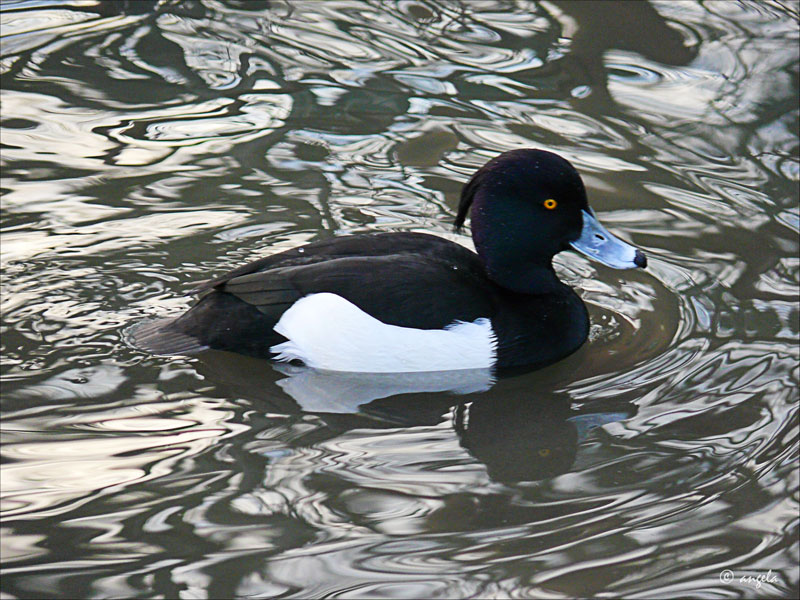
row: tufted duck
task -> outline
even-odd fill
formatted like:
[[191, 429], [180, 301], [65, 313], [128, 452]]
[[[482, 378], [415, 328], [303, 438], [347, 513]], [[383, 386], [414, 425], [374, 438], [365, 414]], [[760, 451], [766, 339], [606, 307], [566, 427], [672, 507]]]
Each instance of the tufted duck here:
[[183, 315], [138, 325], [131, 334], [133, 345], [158, 354], [189, 354], [210, 348], [285, 361], [297, 361], [322, 370], [365, 372], [409, 372], [540, 366], [554, 362], [577, 350], [588, 337], [588, 312], [576, 293], [558, 279], [551, 264], [554, 255], [571, 247], [608, 266], [623, 269], [646, 266], [645, 254], [605, 231], [588, 205], [584, 186], [576, 169], [566, 160], [550, 152], [528, 149], [504, 152], [477, 171], [463, 189], [455, 225], [460, 230], [471, 208], [472, 234], [477, 253], [445, 239], [422, 233], [392, 233], [353, 235], [316, 242], [253, 261], [193, 289], [201, 299]]

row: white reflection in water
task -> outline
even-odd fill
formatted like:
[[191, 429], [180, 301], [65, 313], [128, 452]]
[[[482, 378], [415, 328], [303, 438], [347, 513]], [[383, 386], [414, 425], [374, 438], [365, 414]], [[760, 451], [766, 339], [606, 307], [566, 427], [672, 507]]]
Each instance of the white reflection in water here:
[[[2, 513], [8, 519], [31, 513], [43, 516], [62, 513], [92, 500], [96, 494], [106, 494], [113, 490], [119, 493], [127, 486], [163, 477], [172, 473], [178, 461], [201, 452], [239, 428], [228, 425], [229, 412], [208, 402], [148, 403], [145, 409], [126, 408], [104, 412], [96, 411], [51, 421], [50, 431], [39, 432], [37, 441], [26, 439], [25, 430], [31, 431], [40, 422], [35, 419], [8, 418], [3, 422], [4, 444], [2, 453], [8, 462], [2, 466]], [[73, 397], [72, 375], [65, 373], [56, 381], [38, 386], [31, 391], [54, 400]], [[107, 380], [98, 387], [78, 390], [80, 394], [110, 393], [112, 382]], [[80, 431], [87, 428], [118, 435], [88, 436]], [[161, 417], [162, 413], [171, 414], [170, 418]]]
[[494, 377], [489, 369], [440, 372], [375, 374], [323, 372], [307, 368], [295, 368], [278, 366], [277, 368], [289, 376], [276, 383], [299, 404], [303, 410], [311, 412], [337, 412], [348, 413], [357, 412], [359, 407], [376, 399], [405, 394], [432, 392], [450, 392], [456, 394], [468, 394], [488, 390], [494, 382]]

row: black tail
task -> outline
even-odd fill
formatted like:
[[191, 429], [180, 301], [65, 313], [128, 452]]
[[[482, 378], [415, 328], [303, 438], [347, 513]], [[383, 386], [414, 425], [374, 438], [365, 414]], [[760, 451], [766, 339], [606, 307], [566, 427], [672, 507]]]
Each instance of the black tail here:
[[192, 336], [178, 330], [174, 325], [176, 318], [164, 318], [158, 320], [141, 323], [130, 329], [126, 336], [130, 344], [139, 349], [158, 355], [180, 355], [193, 354], [208, 349], [208, 347]]

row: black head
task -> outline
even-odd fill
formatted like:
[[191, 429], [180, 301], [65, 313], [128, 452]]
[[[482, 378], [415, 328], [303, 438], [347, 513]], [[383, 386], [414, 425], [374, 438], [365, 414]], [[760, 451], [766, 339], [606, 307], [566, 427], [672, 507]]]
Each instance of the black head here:
[[473, 240], [491, 278], [505, 287], [522, 291], [545, 290], [547, 282], [534, 280], [548, 277], [547, 272], [552, 272], [551, 262], [554, 255], [563, 250], [580, 237], [583, 224], [582, 210], [589, 210], [584, 185], [576, 169], [566, 160], [555, 154], [542, 150], [526, 149], [506, 152], [493, 159], [476, 172], [463, 189], [455, 224], [457, 229], [461, 228], [471, 207]]

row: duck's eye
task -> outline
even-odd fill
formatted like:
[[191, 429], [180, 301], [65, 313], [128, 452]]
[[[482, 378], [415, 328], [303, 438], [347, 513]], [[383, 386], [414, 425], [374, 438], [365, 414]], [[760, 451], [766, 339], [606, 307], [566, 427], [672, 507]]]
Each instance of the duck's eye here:
[[556, 208], [558, 204], [556, 200], [552, 199], [546, 199], [543, 203], [543, 205], [546, 209], [551, 210], [555, 209]]

